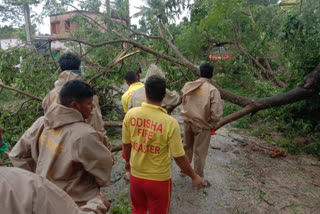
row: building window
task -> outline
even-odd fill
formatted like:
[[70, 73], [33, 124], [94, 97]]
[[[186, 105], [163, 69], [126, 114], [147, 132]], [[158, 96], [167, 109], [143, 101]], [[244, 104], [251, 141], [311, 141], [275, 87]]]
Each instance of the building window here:
[[51, 34], [56, 34], [56, 24], [55, 23], [51, 23]]
[[51, 34], [58, 34], [60, 31], [59, 26], [60, 28], [60, 23], [58, 22], [53, 22], [55, 23], [51, 23]]

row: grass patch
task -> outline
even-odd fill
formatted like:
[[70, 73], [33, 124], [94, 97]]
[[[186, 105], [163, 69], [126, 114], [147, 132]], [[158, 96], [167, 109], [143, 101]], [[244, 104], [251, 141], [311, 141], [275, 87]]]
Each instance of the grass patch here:
[[131, 214], [131, 204], [127, 201], [129, 200], [123, 199], [121, 199], [121, 200], [111, 207], [110, 211], [107, 213], [112, 214]]

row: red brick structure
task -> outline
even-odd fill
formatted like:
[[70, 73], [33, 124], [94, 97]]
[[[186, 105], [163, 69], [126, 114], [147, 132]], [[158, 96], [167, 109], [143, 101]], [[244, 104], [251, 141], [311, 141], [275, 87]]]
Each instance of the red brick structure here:
[[[76, 15], [83, 15], [89, 17], [88, 20], [92, 19], [97, 21], [100, 25], [102, 25], [101, 31], [105, 31], [103, 30], [107, 28], [103, 21], [99, 21], [102, 17], [102, 15], [96, 13], [85, 11], [71, 11], [65, 13], [50, 15], [50, 20], [51, 34], [53, 37], [60, 36], [68, 36], [68, 32], [72, 32], [76, 31], [78, 27], [77, 25], [78, 24], [71, 21], [71, 18]], [[114, 21], [118, 21], [120, 20], [116, 20]]]

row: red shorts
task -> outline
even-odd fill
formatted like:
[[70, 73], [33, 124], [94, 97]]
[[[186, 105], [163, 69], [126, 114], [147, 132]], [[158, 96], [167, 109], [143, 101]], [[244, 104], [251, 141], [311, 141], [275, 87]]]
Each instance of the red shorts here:
[[164, 181], [156, 181], [144, 179], [139, 178], [135, 177], [131, 174], [130, 181], [130, 193], [132, 204], [132, 214], [146, 214], [148, 210], [150, 214], [168, 214], [170, 205], [172, 185], [172, 181], [171, 179]]

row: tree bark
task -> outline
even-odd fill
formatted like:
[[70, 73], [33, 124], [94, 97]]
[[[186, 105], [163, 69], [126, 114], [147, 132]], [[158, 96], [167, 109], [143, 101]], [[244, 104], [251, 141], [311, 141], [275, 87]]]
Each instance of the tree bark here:
[[0, 87], [1, 87], [11, 90], [15, 91], [21, 94], [23, 94], [29, 97], [39, 101], [42, 102], [42, 99], [29, 93], [23, 91], [19, 89], [14, 88], [10, 86], [6, 85], [1, 82], [0, 83]]
[[110, 0], [105, 0], [106, 7], [106, 11], [108, 15], [108, 17], [111, 17], [111, 11]]
[[32, 36], [31, 22], [30, 15], [30, 9], [29, 4], [25, 4], [23, 5], [24, 9], [24, 13], [25, 23], [25, 28], [26, 38], [27, 44], [31, 44]]
[[104, 125], [108, 127], [122, 127], [122, 121], [105, 121], [105, 124]]
[[320, 62], [317, 67], [309, 74], [304, 78], [304, 82], [300, 86], [289, 91], [281, 94], [269, 97], [263, 98], [251, 98], [241, 97], [241, 104], [247, 103], [244, 108], [221, 119], [217, 124], [215, 131], [221, 127], [226, 124], [236, 120], [246, 115], [251, 113], [255, 113], [261, 110], [280, 106], [289, 104], [310, 98], [319, 94], [320, 90]]

